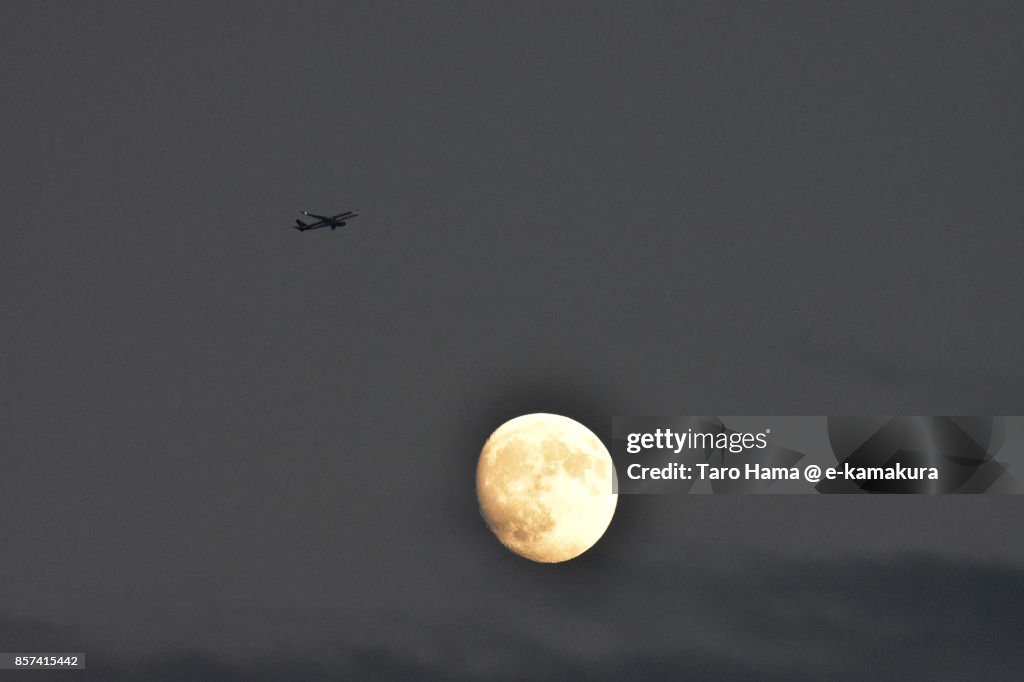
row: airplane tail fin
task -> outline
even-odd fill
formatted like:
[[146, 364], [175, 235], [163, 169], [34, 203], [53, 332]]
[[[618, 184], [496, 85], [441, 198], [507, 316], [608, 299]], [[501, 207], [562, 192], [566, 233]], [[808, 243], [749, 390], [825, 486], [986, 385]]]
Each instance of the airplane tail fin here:
[[294, 228], [300, 231], [303, 231], [306, 227], [307, 225], [308, 224], [300, 220], [296, 219], [296, 224]]

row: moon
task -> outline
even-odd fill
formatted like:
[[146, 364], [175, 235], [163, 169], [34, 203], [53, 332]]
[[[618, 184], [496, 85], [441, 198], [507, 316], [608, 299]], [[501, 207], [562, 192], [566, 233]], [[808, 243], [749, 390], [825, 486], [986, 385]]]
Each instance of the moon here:
[[580, 423], [564, 416], [538, 413], [518, 417], [501, 425], [487, 440], [479, 457], [476, 481], [481, 513], [493, 533], [512, 552], [537, 562], [556, 563], [573, 559], [589, 549], [602, 537], [611, 521], [616, 505], [615, 472], [610, 454], [598, 437]]

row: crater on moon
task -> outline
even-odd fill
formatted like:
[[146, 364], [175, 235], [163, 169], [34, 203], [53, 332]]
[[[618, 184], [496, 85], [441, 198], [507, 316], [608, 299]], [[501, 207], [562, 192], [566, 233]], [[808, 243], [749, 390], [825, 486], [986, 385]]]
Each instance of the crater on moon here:
[[513, 552], [535, 561], [549, 563], [562, 562], [580, 555], [596, 543], [607, 529], [615, 510], [617, 495], [613, 492], [615, 472], [610, 455], [600, 439], [580, 423], [563, 416], [538, 413], [517, 417], [500, 426], [488, 439], [481, 452], [477, 469], [477, 492], [482, 515], [499, 540]]

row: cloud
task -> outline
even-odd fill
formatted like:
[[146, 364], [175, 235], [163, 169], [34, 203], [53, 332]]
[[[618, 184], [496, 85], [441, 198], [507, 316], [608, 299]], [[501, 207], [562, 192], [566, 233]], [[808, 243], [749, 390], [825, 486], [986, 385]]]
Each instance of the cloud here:
[[[1024, 568], [915, 555], [898, 558], [798, 562], [752, 556], [738, 568], [707, 564], [682, 570], [675, 564], [639, 564], [634, 572], [618, 571], [619, 594], [609, 580], [597, 594], [588, 580], [575, 589], [559, 580], [538, 587], [545, 610], [516, 609], [517, 594], [463, 612], [456, 621], [395, 625], [395, 637], [371, 645], [343, 642], [314, 651], [277, 653], [237, 660], [202, 651], [171, 651], [136, 657], [119, 656], [112, 645], [88, 644], [89, 669], [82, 678], [109, 682], [277, 680], [426, 680], [515, 679], [602, 680], [686, 678], [692, 680], [799, 680], [1010, 679], [1024, 667], [1024, 652], [1019, 635], [1024, 615]], [[0, 617], [2, 641], [35, 651], [80, 645], [71, 631], [36, 621], [23, 621]]]

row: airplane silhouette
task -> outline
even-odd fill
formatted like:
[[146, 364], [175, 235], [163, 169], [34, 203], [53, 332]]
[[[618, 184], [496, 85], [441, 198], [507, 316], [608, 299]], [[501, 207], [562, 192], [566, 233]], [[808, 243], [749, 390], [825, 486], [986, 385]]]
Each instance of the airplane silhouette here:
[[317, 222], [308, 224], [297, 218], [293, 227], [300, 231], [316, 229], [329, 226], [332, 230], [346, 225], [346, 221], [359, 215], [359, 211], [349, 211], [333, 216], [325, 216], [313, 214], [306, 211], [300, 211], [303, 215], [317, 219]]

